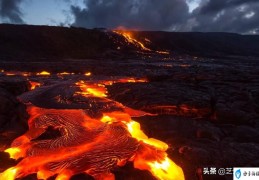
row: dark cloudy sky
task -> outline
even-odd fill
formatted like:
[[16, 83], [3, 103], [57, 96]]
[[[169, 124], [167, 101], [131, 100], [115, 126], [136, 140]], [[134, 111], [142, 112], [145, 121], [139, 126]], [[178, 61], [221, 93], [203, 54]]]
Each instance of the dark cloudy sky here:
[[0, 0], [0, 23], [32, 24], [41, 25], [59, 25], [70, 26], [70, 25], [89, 28], [99, 27], [114, 28], [122, 27], [139, 30], [153, 30], [176, 31], [191, 31], [214, 32], [234, 32], [248, 34], [259, 34], [259, 0]]

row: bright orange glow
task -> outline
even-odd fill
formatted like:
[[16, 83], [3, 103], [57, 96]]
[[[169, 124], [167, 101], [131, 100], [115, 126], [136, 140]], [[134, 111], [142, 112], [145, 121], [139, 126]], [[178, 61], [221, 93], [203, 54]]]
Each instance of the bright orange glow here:
[[91, 72], [87, 72], [86, 71], [85, 76], [91, 76], [93, 74]]
[[34, 90], [36, 88], [41, 86], [42, 85], [38, 82], [30, 81], [29, 82], [31, 86], [31, 90]]
[[164, 180], [184, 180], [184, 177], [182, 169], [175, 164], [172, 160], [167, 157], [166, 158], [159, 162], [160, 161], [156, 161], [150, 162], [147, 164], [149, 165], [151, 169], [151, 173], [156, 177], [159, 179]]
[[110, 123], [121, 122], [126, 123], [131, 121], [131, 118], [129, 114], [125, 112], [115, 111], [114, 112], [108, 113], [104, 113], [102, 118], [101, 121], [105, 123]]
[[2, 173], [0, 173], [0, 179], [3, 180], [14, 180], [16, 178], [18, 170], [18, 169], [13, 167], [8, 169]]
[[80, 87], [81, 92], [77, 92], [77, 93], [82, 95], [84, 96], [88, 96], [90, 95], [98, 97], [106, 97], [107, 89], [105, 87], [96, 85], [88, 84], [83, 81], [79, 81], [81, 82], [77, 82], [76, 85]]
[[98, 88], [92, 87], [94, 88], [87, 88], [86, 90], [88, 93], [94, 95], [92, 96], [101, 97], [105, 97], [108, 95], [104, 94], [107, 92], [105, 91], [104, 93], [104, 90], [100, 88]]
[[55, 180], [69, 180], [70, 178], [73, 174], [72, 172], [67, 171], [65, 172], [64, 172], [58, 175]]
[[111, 80], [103, 81], [102, 84], [99, 84], [100, 86], [105, 85], [113, 85], [115, 83], [144, 83], [149, 81], [145, 78], [135, 78], [129, 77], [127, 78], [122, 78], [115, 80]]
[[137, 39], [133, 37], [133, 33], [132, 32], [120, 31], [113, 31], [113, 32], [123, 36], [127, 41], [127, 42], [139, 47], [143, 50], [146, 51], [150, 51], [152, 50], [146, 47], [145, 46], [142, 42], [138, 41]]
[[17, 148], [13, 147], [15, 148], [10, 148], [5, 150], [4, 152], [8, 153], [10, 156], [10, 158], [14, 159], [18, 159], [19, 157], [18, 153], [19, 155], [21, 153], [21, 149], [19, 148]]
[[128, 130], [132, 136], [132, 137], [138, 139], [136, 140], [143, 141], [145, 143], [155, 147], [156, 148], [160, 150], [165, 151], [168, 149], [168, 145], [165, 143], [156, 139], [150, 138], [141, 130], [141, 127], [139, 123], [133, 120], [128, 123], [126, 123]]
[[58, 73], [57, 75], [64, 76], [69, 75], [73, 75], [75, 73], [63, 72], [62, 73]]
[[[126, 83], [141, 82], [147, 82], [143, 79], [128, 78], [98, 82], [95, 83], [82, 81], [75, 83], [78, 89], [76, 93], [85, 96], [89, 99], [99, 100], [103, 103], [110, 102], [115, 109], [111, 111], [108, 107], [108, 111], [102, 110], [100, 116], [93, 118], [85, 110], [77, 109], [45, 109], [30, 105], [27, 110], [30, 115], [28, 122], [29, 130], [23, 135], [14, 140], [11, 147], [4, 152], [9, 153], [11, 158], [23, 158], [16, 166], [9, 169], [0, 174], [0, 179], [14, 180], [16, 178], [22, 178], [30, 174], [37, 173], [38, 179], [47, 179], [52, 176], [57, 175], [56, 180], [67, 180], [75, 174], [84, 172], [92, 176], [96, 179], [110, 180], [114, 180], [115, 176], [111, 172], [112, 169], [119, 166], [124, 166], [128, 161], [132, 161], [135, 168], [150, 171], [155, 178], [163, 180], [184, 180], [183, 171], [168, 156], [166, 152], [168, 146], [165, 142], [149, 137], [142, 131], [140, 123], [133, 120], [132, 117], [138, 117], [151, 114], [125, 107], [120, 103], [107, 98], [107, 90], [104, 84], [110, 84], [118, 82]], [[60, 136], [56, 138], [47, 140], [37, 140], [37, 137], [44, 133], [49, 126], [51, 126], [60, 131]]]
[[[146, 157], [146, 154], [142, 155], [138, 155], [134, 161], [134, 167], [137, 168], [144, 170], [149, 170], [153, 175], [159, 179], [164, 180], [184, 180], [184, 175], [182, 169], [175, 164], [172, 160], [168, 158], [166, 153], [165, 152], [168, 148], [167, 144], [159, 140], [152, 138], [148, 138], [148, 137], [141, 129], [141, 127], [139, 123], [130, 119], [126, 121], [122, 121], [127, 127], [128, 130], [132, 137], [142, 142], [151, 146], [153, 148], [148, 148], [149, 153], [152, 153]], [[103, 122], [111, 124], [111, 123], [118, 122], [117, 116], [116, 112], [112, 114], [105, 114], [101, 120]], [[160, 151], [160, 154], [158, 159], [154, 156], [150, 160], [147, 157], [151, 156], [156, 154], [155, 151]]]
[[4, 75], [11, 76], [15, 76], [17, 74], [13, 73], [7, 73]]
[[31, 75], [32, 74], [28, 73], [24, 72], [26, 73], [21, 74], [26, 77]]
[[106, 115], [102, 117], [101, 122], [110, 124], [114, 122], [114, 121], [115, 120], [110, 117]]
[[153, 176], [154, 176], [158, 179], [163, 180], [185, 180], [184, 175], [182, 169], [178, 166], [170, 159], [165, 151], [162, 151], [155, 149], [151, 146], [144, 146], [142, 145], [139, 150], [139, 153], [135, 155], [134, 163], [134, 167], [141, 170], [147, 170], [151, 172]]
[[36, 75], [41, 76], [49, 76], [50, 74], [50, 73], [46, 71], [42, 71], [42, 72], [36, 74]]
[[6, 71], [2, 70], [2, 74], [3, 73], [7, 76], [22, 76], [27, 77], [31, 75], [31, 73], [27, 72], [13, 71]]
[[123, 79], [124, 78], [120, 79], [116, 82], [125, 83], [136, 83], [143, 82], [147, 82], [147, 80], [146, 79], [142, 79], [130, 78], [125, 78]]

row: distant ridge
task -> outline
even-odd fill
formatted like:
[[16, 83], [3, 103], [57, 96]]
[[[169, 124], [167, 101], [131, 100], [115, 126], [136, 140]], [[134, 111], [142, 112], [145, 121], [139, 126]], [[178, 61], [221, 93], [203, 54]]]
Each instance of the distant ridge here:
[[[136, 47], [131, 46], [125, 42], [124, 38], [116, 37], [113, 33], [98, 29], [93, 29], [77, 28], [73, 27], [69, 28], [65, 27], [45, 26], [22, 25], [0, 24], [0, 60], [12, 60], [60, 58], [61, 59], [71, 58], [76, 59], [92, 58], [117, 57], [128, 57], [133, 55], [137, 51]], [[209, 56], [213, 57], [224, 56], [248, 56], [259, 57], [259, 35], [242, 35], [230, 33], [217, 33], [179, 32], [160, 32], [145, 31], [141, 32], [137, 32], [135, 37], [140, 40], [149, 39], [151, 42], [147, 44], [149, 48], [156, 50], [162, 49], [164, 50], [168, 50], [175, 53], [186, 54], [201, 56]], [[118, 51], [118, 41], [120, 45], [120, 49]]]

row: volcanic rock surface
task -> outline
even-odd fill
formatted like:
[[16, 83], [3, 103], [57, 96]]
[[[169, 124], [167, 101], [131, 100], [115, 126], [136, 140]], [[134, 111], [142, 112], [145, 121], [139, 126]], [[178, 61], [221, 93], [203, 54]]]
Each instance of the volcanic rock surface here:
[[[111, 107], [117, 107], [116, 102], [123, 104], [118, 110], [125, 111], [124, 106], [157, 115], [133, 118], [140, 123], [143, 130], [148, 136], [162, 140], [169, 145], [168, 154], [173, 161], [183, 169], [186, 179], [192, 180], [202, 176], [202, 170], [206, 167], [212, 167], [223, 168], [244, 166], [248, 167], [259, 166], [258, 156], [259, 146], [259, 65], [257, 36], [249, 37], [239, 35], [227, 34], [229, 38], [228, 43], [233, 45], [222, 45], [224, 37], [217, 34], [208, 38], [202, 33], [203, 42], [197, 39], [201, 34], [194, 34], [192, 40], [187, 40], [175, 33], [176, 37], [163, 44], [166, 33], [158, 34], [152, 39], [152, 33], [144, 32], [138, 34], [140, 39], [148, 36], [154, 44], [161, 44], [156, 46], [149, 45], [148, 47], [155, 50], [168, 50], [170, 54], [158, 54], [154, 52], [128, 53], [134, 51], [139, 51], [137, 47], [125, 45], [123, 53], [117, 51], [118, 44], [106, 45], [113, 48], [108, 50], [112, 56], [105, 55], [101, 57], [89, 59], [88, 50], [85, 56], [78, 57], [74, 56], [58, 56], [47, 57], [42, 55], [52, 50], [40, 52], [33, 60], [35, 54], [28, 58], [22, 56], [14, 61], [8, 61], [9, 53], [5, 56], [0, 64], [1, 69], [5, 69], [0, 78], [4, 84], [1, 88], [1, 97], [5, 103], [1, 103], [1, 130], [2, 134], [9, 132], [4, 123], [9, 122], [12, 128], [22, 128], [20, 124], [13, 121], [23, 124], [26, 116], [25, 107], [20, 101], [26, 102], [26, 97], [31, 99], [34, 103], [44, 108], [48, 106], [59, 109], [68, 106], [88, 109], [90, 101], [95, 103], [96, 111], [92, 112], [92, 117], [100, 117], [97, 112], [101, 109], [109, 112], [115, 109], [104, 108], [106, 103], [111, 103]], [[143, 78], [147, 79], [147, 83], [117, 83], [107, 86], [109, 102], [103, 102], [96, 99], [85, 100], [73, 99], [69, 91], [57, 90], [50, 90], [54, 86], [65, 86], [66, 82], [83, 80], [95, 82], [116, 77], [117, 79], [125, 77]], [[47, 94], [29, 95], [23, 83], [17, 81], [14, 89], [5, 88], [11, 79], [27, 79], [22, 76], [6, 76], [8, 71], [16, 71], [39, 72], [43, 70], [51, 72], [52, 76], [31, 76], [29, 80], [38, 82], [44, 85], [50, 85]], [[114, 169], [116, 179], [155, 179], [149, 172], [134, 169], [130, 163], [122, 168]], [[10, 159], [2, 152], [0, 164], [1, 171], [16, 164]], [[64, 93], [67, 98], [61, 99], [62, 105], [55, 104], [55, 97], [58, 92]], [[203, 179], [232, 179], [232, 175], [220, 176], [208, 176], [203, 176]], [[86, 175], [78, 174], [71, 179], [92, 179]], [[9, 146], [11, 141], [6, 141], [1, 138], [0, 145], [5, 148]], [[64, 71], [76, 73], [72, 75], [60, 76], [56, 74]], [[51, 137], [58, 136], [53, 129], [49, 129], [49, 134], [44, 134]], [[102, 49], [92, 50], [92, 54], [100, 54], [106, 46]], [[102, 37], [102, 32], [93, 32], [97, 34], [95, 41]], [[195, 52], [182, 55], [178, 52], [192, 52], [193, 48]], [[91, 72], [93, 76], [85, 76], [84, 72]], [[27, 179], [35, 179], [35, 175], [24, 178]], [[76, 30], [72, 28], [73, 31], [84, 32], [82, 29]], [[28, 54], [33, 50], [29, 49], [24, 51]], [[26, 131], [27, 127], [25, 125], [22, 132]], [[82, 55], [83, 50], [76, 54]], [[53, 85], [58, 82], [65, 84]], [[179, 41], [183, 46], [177, 46]], [[19, 102], [15, 97], [18, 96]], [[48, 103], [45, 98], [49, 99]]]

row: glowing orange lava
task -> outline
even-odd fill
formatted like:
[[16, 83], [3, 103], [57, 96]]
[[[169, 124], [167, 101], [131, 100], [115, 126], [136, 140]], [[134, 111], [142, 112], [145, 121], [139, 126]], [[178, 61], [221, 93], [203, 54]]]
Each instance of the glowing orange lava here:
[[78, 86], [79, 86], [81, 91], [76, 93], [86, 96], [87, 96], [91, 95], [97, 97], [106, 97], [107, 89], [103, 86], [100, 84], [90, 84], [83, 81], [80, 81], [75, 84]]
[[113, 32], [123, 36], [127, 41], [129, 43], [133, 44], [138, 47], [139, 47], [143, 50], [147, 51], [151, 51], [152, 50], [146, 47], [145, 46], [142, 42], [138, 41], [137, 39], [133, 37], [133, 33], [132, 32], [120, 31], [113, 31]]
[[63, 72], [61, 73], [56, 74], [60, 76], [74, 75], [76, 73]]
[[91, 76], [93, 74], [91, 72], [87, 72], [86, 71], [85, 76]]
[[46, 71], [42, 71], [42, 72], [35, 74], [38, 76], [49, 76], [50, 74], [50, 73]]
[[[145, 112], [131, 109], [126, 107], [122, 111], [120, 102], [113, 103], [118, 106], [115, 111], [107, 112], [102, 112], [101, 117], [97, 118], [91, 118], [84, 109], [44, 109], [32, 105], [28, 105], [28, 112], [31, 118], [28, 120], [29, 130], [23, 135], [14, 140], [10, 148], [4, 151], [10, 154], [10, 158], [17, 159], [23, 159], [14, 167], [12, 167], [0, 174], [0, 179], [4, 179], [13, 180], [17, 178], [22, 178], [30, 174], [37, 173], [38, 179], [46, 179], [57, 174], [56, 180], [67, 180], [72, 176], [79, 173], [86, 173], [97, 179], [104, 179], [111, 180], [116, 178], [110, 171], [117, 167], [124, 166], [126, 162], [132, 161], [135, 168], [150, 171], [155, 178], [163, 180], [184, 180], [184, 175], [182, 169], [173, 162], [168, 156], [166, 152], [168, 145], [161, 141], [153, 138], [149, 138], [142, 130], [140, 124], [131, 117], [147, 115]], [[79, 91], [76, 92], [87, 98], [92, 97], [106, 100], [107, 91], [104, 83], [95, 83], [80, 81], [75, 84]], [[50, 125], [60, 132], [60, 136], [50, 139], [44, 140], [38, 139], [41, 135], [45, 133]], [[128, 78], [116, 81], [112, 80], [107, 82], [139, 82]], [[42, 91], [44, 91], [44, 87], [39, 87]]]
[[31, 90], [34, 90], [36, 88], [41, 86], [42, 85], [38, 82], [33, 81], [29, 81], [29, 82], [31, 86]]
[[149, 81], [145, 78], [135, 78], [129, 77], [127, 78], [121, 78], [114, 80], [110, 80], [102, 81], [101, 84], [106, 85], [113, 85], [115, 83], [144, 83]]
[[9, 72], [8, 72], [4, 75], [9, 76], [13, 76], [17, 75], [17, 74]]

